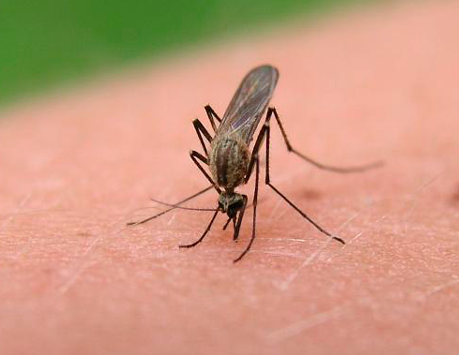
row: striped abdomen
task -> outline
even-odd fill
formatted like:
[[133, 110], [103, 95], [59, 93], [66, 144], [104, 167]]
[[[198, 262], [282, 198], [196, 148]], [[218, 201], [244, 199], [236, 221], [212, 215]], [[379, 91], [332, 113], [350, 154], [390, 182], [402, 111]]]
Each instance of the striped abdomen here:
[[226, 136], [213, 139], [210, 155], [210, 167], [213, 178], [217, 185], [228, 190], [232, 190], [242, 183], [246, 174], [249, 161], [249, 153], [246, 144], [239, 140]]

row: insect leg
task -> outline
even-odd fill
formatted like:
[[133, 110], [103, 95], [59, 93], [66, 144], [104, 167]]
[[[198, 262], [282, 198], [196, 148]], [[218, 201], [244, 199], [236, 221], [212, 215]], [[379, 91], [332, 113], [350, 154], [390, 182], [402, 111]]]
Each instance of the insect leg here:
[[238, 239], [239, 235], [239, 233], [243, 218], [247, 205], [247, 197], [246, 195], [242, 195], [243, 199], [243, 204], [241, 209], [240, 210], [237, 221], [234, 225], [234, 229], [233, 240], [235, 241]]
[[196, 193], [195, 194], [184, 199], [175, 204], [174, 206], [163, 211], [157, 214], [140, 221], [127, 223], [128, 226], [135, 225], [137, 225], [145, 223], [149, 221], [167, 213], [168, 212], [173, 210], [177, 208], [182, 204], [193, 199], [194, 198], [208, 191], [214, 187], [212, 186], [208, 186], [208, 187]]
[[253, 171], [253, 168], [255, 163], [258, 159], [258, 154], [262, 143], [266, 135], [266, 133], [269, 129], [269, 118], [267, 117], [266, 121], [259, 133], [253, 148], [250, 159], [247, 172], [245, 179], [246, 184], [249, 180]]
[[205, 170], [199, 162], [198, 159], [202, 161], [204, 164], [208, 165], [208, 159], [198, 152], [197, 152], [193, 150], [190, 152], [190, 156], [193, 161], [197, 166], [203, 174], [216, 190], [220, 195], [221, 191], [212, 179], [211, 177]]
[[233, 224], [233, 226], [235, 229], [234, 218], [228, 218], [228, 219], [224, 226], [223, 225], [223, 230], [227, 230], [226, 229], [231, 221], [233, 221], [234, 226]]
[[[254, 191], [253, 200], [253, 214], [252, 235], [250, 241], [246, 248], [238, 258], [233, 261], [237, 262], [241, 260], [244, 256], [250, 249], [255, 239], [256, 233], [256, 219], [257, 199], [258, 195], [259, 175], [259, 160], [257, 156], [256, 158], [256, 170], [255, 168], [256, 174], [255, 187]], [[242, 210], [241, 215], [243, 212]], [[244, 208], [245, 210], [245, 205]], [[242, 216], [241, 219], [242, 221]]]
[[203, 137], [203, 134], [209, 143], [211, 143], [213, 138], [212, 137], [206, 129], [204, 125], [201, 123], [199, 119], [195, 119], [194, 121], [193, 119], [193, 125], [195, 129], [202, 146], [207, 157], [209, 155], [208, 154], [206, 146]]
[[288, 151], [293, 153], [318, 168], [339, 173], [351, 173], [362, 172], [379, 167], [383, 165], [383, 161], [378, 161], [368, 164], [359, 166], [351, 167], [336, 167], [322, 164], [299, 152], [293, 148], [288, 139], [285, 131], [280, 120], [278, 113], [274, 107], [269, 107], [267, 113], [267, 122], [273, 113], [280, 129], [286, 145]]
[[220, 117], [217, 114], [212, 108], [210, 105], [206, 105], [205, 108], [207, 115], [211, 123], [213, 129], [216, 133], [217, 128], [214, 118], [220, 123], [221, 121]]
[[283, 199], [303, 217], [315, 227], [322, 233], [344, 244], [346, 243], [340, 238], [334, 236], [330, 233], [324, 229], [313, 220], [305, 213], [301, 210], [282, 193], [278, 189], [272, 185], [270, 181], [269, 168], [269, 150], [270, 132], [269, 119], [270, 114], [273, 110], [268, 111], [265, 127], [267, 127], [266, 134], [266, 166], [265, 183], [270, 187]]
[[202, 235], [198, 240], [193, 243], [184, 245], [179, 245], [179, 248], [190, 248], [195, 246], [201, 242], [205, 237], [209, 231], [219, 211], [218, 208], [213, 215], [213, 216], [209, 224], [206, 229]]

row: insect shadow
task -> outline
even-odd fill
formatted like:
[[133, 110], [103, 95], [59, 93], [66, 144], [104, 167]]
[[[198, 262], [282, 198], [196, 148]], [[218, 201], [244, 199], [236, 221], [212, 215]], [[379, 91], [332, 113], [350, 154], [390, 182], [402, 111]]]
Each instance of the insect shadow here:
[[[271, 183], [269, 171], [269, 155], [270, 123], [273, 116], [279, 127], [288, 151], [298, 156], [318, 168], [339, 173], [350, 173], [361, 172], [381, 166], [381, 161], [357, 167], [335, 167], [322, 164], [308, 157], [294, 149], [288, 139], [278, 114], [274, 107], [267, 108], [278, 80], [279, 74], [278, 70], [270, 65], [262, 65], [251, 70], [242, 81], [222, 118], [217, 115], [210, 105], [205, 106], [205, 110], [213, 130], [214, 136], [208, 131], [199, 119], [194, 119], [193, 124], [204, 152], [204, 155], [194, 150], [190, 151], [190, 157], [211, 185], [204, 189], [174, 204], [162, 203], [170, 207], [162, 212], [140, 221], [127, 223], [127, 225], [137, 225], [145, 223], [177, 208], [190, 209], [179, 206], [212, 189], [216, 190], [219, 195], [217, 209], [194, 209], [214, 212], [209, 224], [199, 239], [192, 243], [178, 246], [182, 248], [191, 248], [201, 243], [211, 228], [219, 212], [226, 213], [228, 217], [224, 230], [232, 221], [234, 230], [233, 237], [234, 242], [238, 239], [241, 225], [248, 201], [248, 196], [234, 191], [238, 186], [246, 184], [255, 171], [255, 184], [252, 203], [253, 207], [252, 230], [251, 238], [245, 249], [233, 262], [240, 261], [250, 249], [255, 239], [256, 233], [256, 216], [260, 171], [259, 154], [264, 141], [266, 158], [265, 173], [265, 183], [305, 219], [322, 233], [340, 243], [345, 244], [344, 240], [333, 235], [319, 225], [291, 201]], [[266, 110], [265, 121], [250, 152], [249, 147], [259, 123]], [[206, 170], [205, 165], [210, 171]]]

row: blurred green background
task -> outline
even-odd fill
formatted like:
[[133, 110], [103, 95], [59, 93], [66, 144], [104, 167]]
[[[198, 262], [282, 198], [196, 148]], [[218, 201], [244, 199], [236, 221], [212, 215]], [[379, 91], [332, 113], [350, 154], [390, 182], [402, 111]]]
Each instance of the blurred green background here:
[[348, 4], [356, 1], [350, 0], [172, 0], [165, 1], [109, 0], [0, 0], [0, 104], [19, 99], [27, 94], [34, 93], [55, 84], [126, 64], [139, 57], [152, 57], [211, 39], [241, 33], [254, 28], [282, 21], [294, 14], [313, 15], [338, 5]]

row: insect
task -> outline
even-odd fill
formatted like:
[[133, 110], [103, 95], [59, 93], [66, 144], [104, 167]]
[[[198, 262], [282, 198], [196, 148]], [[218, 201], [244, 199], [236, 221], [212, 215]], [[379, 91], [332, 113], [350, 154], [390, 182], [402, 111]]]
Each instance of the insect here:
[[[210, 230], [219, 212], [224, 213], [229, 217], [223, 228], [225, 230], [231, 221], [234, 227], [233, 238], [234, 242], [238, 240], [243, 217], [248, 204], [248, 196], [235, 191], [237, 187], [247, 183], [255, 173], [255, 184], [252, 202], [253, 210], [251, 239], [242, 253], [233, 262], [239, 262], [250, 249], [256, 237], [256, 217], [260, 172], [260, 165], [259, 154], [265, 141], [266, 166], [265, 171], [265, 183], [288, 204], [323, 234], [345, 245], [344, 240], [333, 235], [323, 228], [298, 207], [271, 183], [269, 171], [269, 154], [270, 124], [273, 116], [278, 125], [288, 151], [315, 166], [321, 169], [342, 173], [360, 172], [380, 166], [381, 162], [355, 167], [341, 168], [324, 165], [310, 158], [294, 149], [288, 139], [276, 109], [268, 106], [278, 80], [279, 74], [278, 70], [270, 65], [262, 65], [251, 70], [242, 81], [222, 118], [208, 105], [204, 107], [213, 131], [213, 135], [208, 131], [199, 119], [194, 119], [193, 124], [201, 144], [204, 154], [194, 150], [190, 151], [190, 157], [211, 185], [173, 205], [154, 200], [170, 207], [162, 212], [141, 221], [128, 223], [128, 225], [136, 225], [148, 222], [176, 208], [191, 209], [180, 206], [184, 203], [214, 188], [218, 194], [218, 207], [214, 209], [200, 209], [214, 212], [209, 224], [199, 239], [192, 243], [178, 246], [182, 248], [191, 248], [201, 243]], [[249, 148], [256, 130], [265, 112], [265, 119], [251, 151]]]

